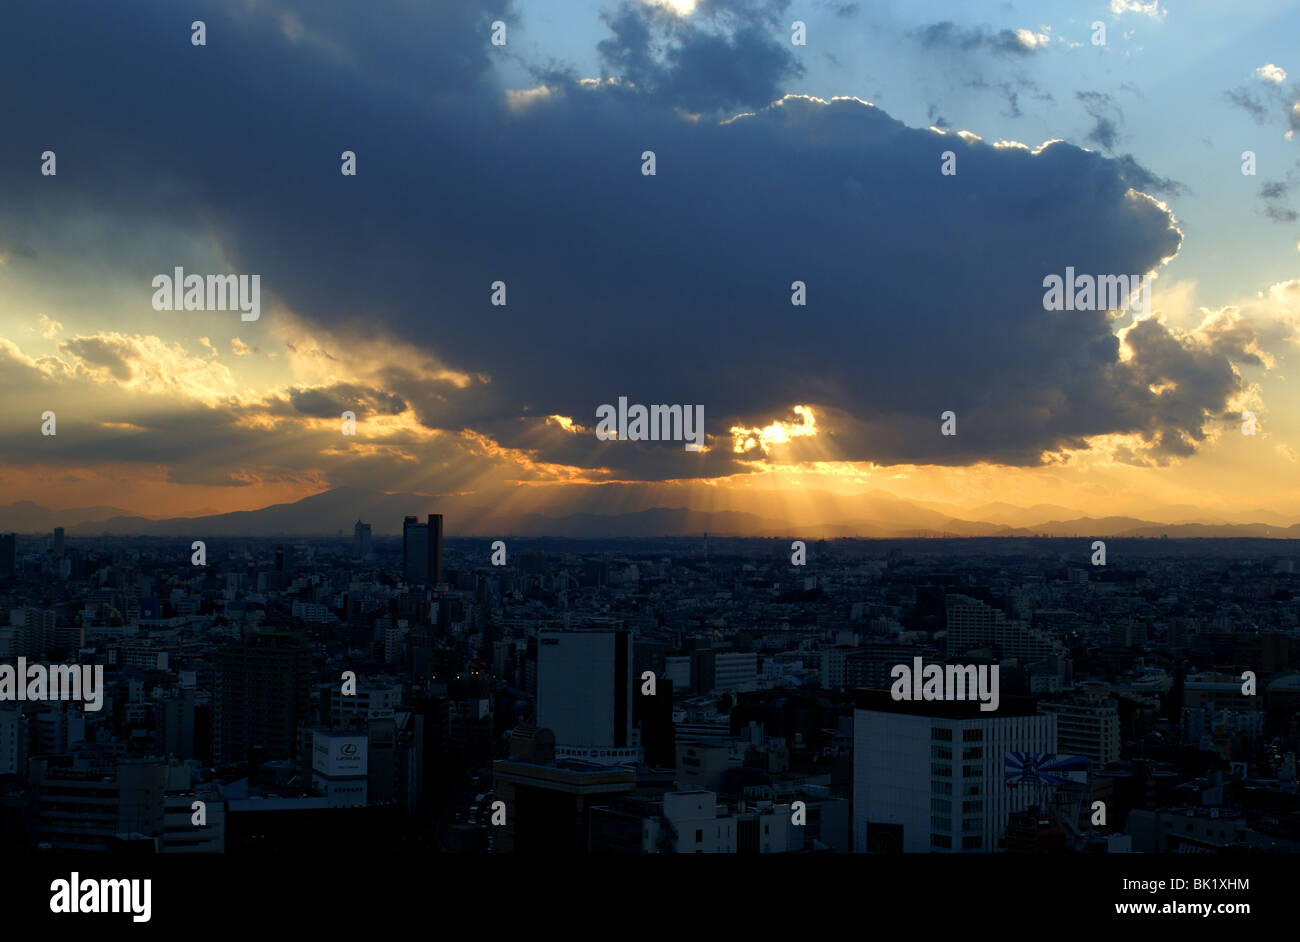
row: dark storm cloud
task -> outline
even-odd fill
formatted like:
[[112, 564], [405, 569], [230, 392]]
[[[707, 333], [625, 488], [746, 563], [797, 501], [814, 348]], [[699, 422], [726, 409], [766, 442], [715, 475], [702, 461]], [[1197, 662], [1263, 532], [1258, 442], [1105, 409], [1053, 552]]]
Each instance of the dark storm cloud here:
[[[435, 428], [480, 430], [541, 460], [609, 468], [612, 475], [653, 479], [737, 471], [728, 431], [732, 425], [763, 426], [802, 402], [818, 408], [823, 436], [795, 441], [791, 454], [895, 462], [1038, 462], [1041, 454], [1105, 432], [1138, 432], [1162, 455], [1192, 447], [1235, 389], [1231, 361], [1245, 349], [1228, 341], [1209, 351], [1151, 321], [1136, 329], [1137, 356], [1123, 362], [1105, 312], [1044, 312], [1042, 279], [1051, 272], [1144, 273], [1179, 248], [1168, 212], [1129, 191], [1132, 168], [1060, 142], [1035, 154], [910, 128], [862, 102], [793, 99], [728, 123], [684, 121], [678, 110], [760, 105], [793, 74], [781, 4], [701, 4], [703, 26], [669, 26], [655, 10], [623, 7], [611, 15], [607, 64], [638, 84], [584, 87], [556, 68], [550, 94], [512, 111], [490, 77], [489, 17], [474, 4], [444, 3], [418, 23], [357, 13], [352, 5], [316, 2], [297, 7], [298, 40], [287, 39], [279, 7], [228, 15], [197, 3], [184, 19], [209, 18], [209, 47], [195, 50], [167, 2], [121, 31], [103, 4], [88, 3], [69, 32], [25, 4], [9, 12], [0, 77], [32, 92], [10, 100], [0, 182], [10, 195], [0, 220], [36, 228], [38, 218], [89, 211], [115, 218], [124, 233], [165, 225], [211, 232], [239, 270], [261, 273], [263, 290], [324, 331], [384, 330], [487, 382], [460, 388], [390, 371], [386, 393]], [[677, 443], [597, 442], [592, 432], [597, 407], [624, 395], [633, 403], [703, 404], [713, 451], [692, 456]], [[139, 276], [144, 307], [152, 274], [186, 262], [181, 248], [164, 253], [106, 239], [101, 252]], [[34, 203], [35, 155], [57, 138], [61, 173]], [[335, 414], [344, 397], [333, 392], [290, 404], [313, 415]], [[358, 177], [339, 175], [339, 152], [357, 151]], [[938, 435], [940, 411], [959, 414], [956, 438]], [[939, 175], [941, 151], [957, 152], [958, 176]], [[589, 430], [575, 436], [544, 417], [566, 415]], [[807, 282], [808, 307], [790, 306], [792, 281]], [[489, 304], [493, 281], [508, 282], [508, 306]], [[641, 175], [642, 151], [656, 152], [657, 176]], [[86, 74], [114, 93], [87, 97]], [[54, 52], [77, 69], [45, 69]], [[1149, 386], [1176, 384], [1158, 397]]]
[[[605, 72], [633, 83], [641, 100], [681, 107], [690, 112], [712, 112], [760, 107], [782, 96], [788, 79], [801, 76], [804, 71], [787, 37], [783, 43], [771, 32], [771, 16], [784, 5], [775, 5], [740, 20], [725, 4], [703, 4], [689, 20], [662, 9], [626, 1], [614, 12], [603, 16], [613, 35], [597, 45]], [[702, 22], [723, 24], [717, 29], [701, 29]]]
[[1032, 55], [1040, 50], [1042, 46], [1025, 44], [1015, 31], [1007, 29], [995, 31], [985, 27], [962, 28], [951, 21], [941, 21], [913, 29], [909, 33], [924, 49], [969, 52], [984, 51], [996, 54], [1023, 57]]
[[1131, 154], [1113, 157], [1113, 163], [1117, 173], [1131, 186], [1145, 193], [1172, 196], [1182, 195], [1190, 191], [1187, 186], [1175, 180], [1157, 175], [1138, 162]]
[[289, 403], [297, 413], [316, 418], [338, 418], [344, 410], [353, 411], [361, 420], [370, 414], [398, 415], [405, 411], [406, 405], [400, 397], [383, 391], [362, 388], [353, 384], [341, 383], [328, 388], [292, 389], [289, 394]]

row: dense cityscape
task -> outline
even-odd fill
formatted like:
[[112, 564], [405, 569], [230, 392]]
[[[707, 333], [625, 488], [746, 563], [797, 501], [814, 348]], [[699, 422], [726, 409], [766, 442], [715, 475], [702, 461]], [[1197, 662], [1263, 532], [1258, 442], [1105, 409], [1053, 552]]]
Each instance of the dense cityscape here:
[[[103, 665], [101, 705], [0, 694], [0, 839], [11, 852], [122, 851], [241, 854], [326, 848], [341, 835], [360, 848], [460, 853], [1032, 853], [1293, 852], [1300, 849], [1296, 756], [1300, 729], [1300, 585], [1291, 541], [1110, 539], [1100, 566], [1090, 538], [808, 542], [711, 536], [611, 541], [444, 539], [442, 516], [406, 517], [400, 537], [372, 535], [369, 522], [335, 538], [184, 541], [171, 538], [3, 534], [0, 545], [0, 662]], [[900, 698], [892, 689], [896, 666], [915, 664], [997, 666], [998, 706]]]

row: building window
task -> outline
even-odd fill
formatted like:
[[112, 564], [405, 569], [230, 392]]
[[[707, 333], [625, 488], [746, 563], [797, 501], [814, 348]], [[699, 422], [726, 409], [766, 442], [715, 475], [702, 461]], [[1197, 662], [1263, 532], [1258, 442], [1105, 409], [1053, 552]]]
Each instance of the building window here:
[[964, 794], [967, 796], [978, 796], [982, 794], [982, 783], [978, 782], [971, 782], [964, 785]]
[[967, 777], [982, 777], [983, 771], [981, 766], [975, 765], [968, 765], [963, 767], [963, 775]]
[[931, 769], [931, 776], [952, 777], [952, 769], [951, 765], [932, 764]]
[[973, 837], [964, 837], [962, 843], [962, 849], [982, 849], [982, 836], [975, 836]]
[[981, 813], [983, 809], [982, 799], [978, 799], [976, 800], [968, 800], [963, 802], [963, 813]]
[[967, 760], [972, 759], [979, 759], [983, 757], [983, 751], [982, 746], [978, 746], [974, 747], [969, 747], [963, 750], [962, 758]]
[[945, 795], [952, 795], [952, 782], [938, 781], [932, 780], [932, 794]]
[[932, 816], [931, 821], [932, 831], [952, 831], [951, 819], [938, 816]]
[[931, 837], [931, 845], [934, 847], [951, 848], [951, 837], [946, 835], [932, 834]]
[[952, 759], [952, 751], [951, 747], [932, 745], [932, 758], [945, 759]]
[[950, 728], [934, 727], [932, 730], [932, 740], [948, 741], [952, 741], [953, 736], [953, 732]]
[[697, 843], [702, 842], [703, 836], [702, 829], [697, 829], [695, 839]]
[[963, 742], [977, 742], [983, 740], [983, 730], [978, 728], [973, 728], [969, 729], [964, 729], [962, 737]]
[[951, 813], [951, 801], [938, 798], [932, 798], [931, 807], [932, 812], [937, 812], [945, 814]]

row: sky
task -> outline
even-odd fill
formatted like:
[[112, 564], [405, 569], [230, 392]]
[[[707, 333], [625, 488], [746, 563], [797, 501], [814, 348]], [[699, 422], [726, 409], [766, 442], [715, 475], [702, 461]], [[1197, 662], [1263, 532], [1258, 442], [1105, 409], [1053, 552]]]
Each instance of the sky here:
[[[8, 497], [57, 509], [107, 505], [152, 518], [247, 510], [343, 487], [453, 499], [472, 529], [474, 514], [635, 511], [654, 506], [747, 511], [799, 526], [853, 513], [854, 496], [882, 493], [991, 518], [990, 504], [1051, 504], [1091, 516], [1126, 515], [1156, 521], [1300, 522], [1300, 377], [1293, 380], [1300, 310], [1300, 8], [1293, 3], [974, 3], [718, 0], [339, 2], [141, 2], [124, 11], [97, 2], [15, 8], [0, 39], [0, 188], [0, 483]], [[597, 410], [625, 396], [630, 403], [703, 405], [706, 446], [598, 438]], [[186, 273], [259, 275], [262, 312], [154, 309], [154, 278], [180, 266]], [[1067, 271], [1150, 277], [1151, 312], [1044, 310], [1044, 278]], [[343, 151], [355, 153], [356, 175], [341, 173]], [[793, 282], [805, 283], [806, 305], [791, 304]], [[46, 410], [56, 413], [56, 435], [41, 434]], [[343, 434], [342, 412], [356, 413], [355, 435]]]

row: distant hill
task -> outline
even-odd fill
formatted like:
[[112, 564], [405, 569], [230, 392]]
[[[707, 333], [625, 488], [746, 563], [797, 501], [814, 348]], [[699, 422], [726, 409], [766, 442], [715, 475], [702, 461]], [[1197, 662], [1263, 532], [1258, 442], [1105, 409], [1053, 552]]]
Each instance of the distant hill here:
[[[1008, 504], [989, 504], [978, 508], [998, 521], [962, 519], [942, 504], [912, 504], [880, 490], [852, 497], [809, 492], [820, 518], [796, 525], [746, 512], [657, 507], [622, 513], [569, 512], [550, 515], [535, 513], [509, 517], [470, 505], [464, 497], [381, 493], [343, 486], [296, 501], [253, 510], [185, 518], [149, 519], [110, 507], [87, 507], [54, 512], [26, 500], [0, 507], [0, 529], [36, 534], [62, 525], [71, 537], [107, 534], [197, 537], [202, 535], [228, 537], [320, 536], [351, 533], [357, 519], [370, 523], [376, 535], [398, 535], [404, 515], [445, 514], [448, 536], [508, 536], [584, 538], [630, 538], [697, 535], [706, 532], [722, 536], [765, 536], [809, 539], [864, 538], [1047, 536], [1059, 537], [1300, 538], [1300, 524], [1284, 525], [1274, 513], [1268, 522], [1235, 524], [1193, 521], [1169, 524], [1125, 516], [1059, 518], [1025, 524], [1009, 524], [1009, 520], [1034, 521], [1039, 514], [1067, 509], [1050, 504], [1020, 509]], [[613, 503], [603, 492], [593, 504], [610, 507]], [[563, 506], [576, 505], [570, 495]]]
[[53, 511], [29, 501], [21, 501], [0, 507], [0, 525], [4, 530], [27, 533], [49, 532], [60, 525], [66, 529], [77, 528], [88, 522], [106, 519], [129, 513], [119, 508], [98, 506], [77, 508], [60, 511]]

